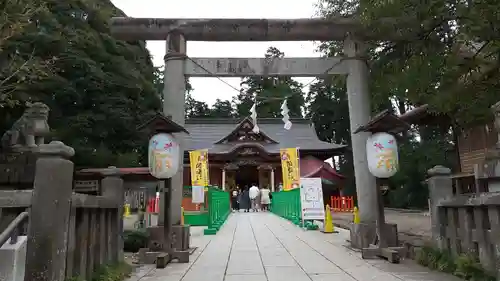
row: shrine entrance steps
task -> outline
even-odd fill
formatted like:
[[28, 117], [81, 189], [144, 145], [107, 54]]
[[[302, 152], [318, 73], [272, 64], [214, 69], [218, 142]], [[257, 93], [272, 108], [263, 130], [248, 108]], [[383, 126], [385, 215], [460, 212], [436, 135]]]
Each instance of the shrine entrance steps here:
[[306, 231], [271, 213], [260, 212], [258, 213], [233, 213], [215, 236], [203, 236], [203, 228], [193, 227], [191, 244], [198, 247], [197, 251], [192, 255], [188, 264], [171, 263], [164, 270], [146, 266], [142, 267], [128, 281], [200, 281], [279, 281], [283, 280], [294, 281], [369, 281], [459, 281], [455, 277], [431, 271], [406, 259], [400, 264], [391, 264], [383, 260], [363, 260], [360, 253], [354, 252], [344, 247], [349, 233], [341, 228], [337, 234], [325, 234], [318, 231]]

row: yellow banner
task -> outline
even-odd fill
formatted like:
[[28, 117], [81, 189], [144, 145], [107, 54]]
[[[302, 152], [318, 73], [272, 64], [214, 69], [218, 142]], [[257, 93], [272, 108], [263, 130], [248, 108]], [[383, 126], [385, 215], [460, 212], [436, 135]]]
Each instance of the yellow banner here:
[[283, 190], [286, 191], [296, 188], [299, 188], [300, 184], [300, 176], [299, 157], [298, 148], [287, 148], [285, 149], [280, 149], [280, 155], [282, 168], [283, 182]]
[[203, 186], [205, 187], [209, 185], [209, 180], [208, 157], [208, 149], [202, 150], [189, 151], [190, 160], [191, 176], [191, 182], [192, 186]]

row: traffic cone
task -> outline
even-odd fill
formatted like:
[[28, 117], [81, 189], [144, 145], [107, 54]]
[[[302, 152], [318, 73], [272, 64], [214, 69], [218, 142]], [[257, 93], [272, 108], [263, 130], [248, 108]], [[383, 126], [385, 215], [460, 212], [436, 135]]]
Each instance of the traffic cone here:
[[123, 216], [125, 217], [129, 217], [130, 215], [130, 204], [124, 204], [124, 212]]
[[353, 214], [354, 215], [353, 219], [353, 223], [355, 224], [359, 224], [360, 222], [359, 211], [357, 207], [354, 207]]
[[323, 233], [337, 233], [334, 229], [334, 227], [332, 219], [331, 210], [329, 205], [327, 205], [325, 209], [325, 216]]

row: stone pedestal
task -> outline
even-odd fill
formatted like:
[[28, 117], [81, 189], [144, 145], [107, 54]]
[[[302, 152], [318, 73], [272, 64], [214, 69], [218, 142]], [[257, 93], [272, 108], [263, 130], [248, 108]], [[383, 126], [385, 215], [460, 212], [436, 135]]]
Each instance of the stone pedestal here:
[[175, 250], [180, 251], [184, 251], [189, 250], [190, 246], [190, 226], [186, 225], [174, 225], [172, 228], [172, 248]]
[[152, 251], [159, 251], [163, 249], [164, 249], [164, 242], [165, 244], [164, 237], [164, 227], [162, 226], [152, 226], [147, 228], [147, 232], [149, 237], [148, 246], [148, 248]]
[[[350, 223], [350, 237], [351, 247], [358, 249], [368, 248], [370, 245], [376, 243], [377, 235], [375, 226], [362, 223], [358, 224]], [[397, 224], [386, 223], [384, 232], [386, 241], [388, 247], [399, 247], [399, 241], [397, 229]]]
[[[190, 235], [190, 226], [173, 225], [172, 228], [172, 241], [165, 241], [165, 230], [164, 226], [158, 226], [148, 227], [147, 230], [149, 236], [148, 249], [141, 249], [142, 254], [139, 255], [139, 262], [149, 264], [161, 253], [168, 253], [170, 259], [176, 259], [181, 263], [185, 263], [189, 262], [189, 257], [190, 253], [189, 249]], [[166, 257], [162, 256], [162, 260]], [[170, 243], [169, 245], [165, 243]]]
[[446, 216], [443, 217], [444, 212], [439, 207], [440, 202], [453, 196], [453, 185], [451, 177], [451, 169], [438, 165], [428, 171], [429, 178], [427, 179], [427, 183], [429, 190], [430, 211], [431, 219], [431, 223], [432, 239], [435, 246], [440, 249], [446, 249], [447, 247], [442, 235], [445, 230], [443, 226], [446, 220]]
[[366, 224], [362, 223], [358, 224], [351, 223], [349, 226], [350, 230], [350, 239], [351, 247], [357, 249], [367, 248], [371, 244], [373, 244], [376, 240], [376, 229], [375, 224]]

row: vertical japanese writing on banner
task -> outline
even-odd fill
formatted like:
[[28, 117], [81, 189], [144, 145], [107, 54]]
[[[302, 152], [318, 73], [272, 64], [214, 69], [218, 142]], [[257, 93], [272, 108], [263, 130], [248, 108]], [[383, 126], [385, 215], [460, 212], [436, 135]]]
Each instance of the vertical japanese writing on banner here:
[[296, 188], [300, 187], [300, 176], [299, 157], [298, 148], [287, 148], [283, 149], [280, 149], [280, 155], [282, 168], [283, 182], [283, 190], [286, 191]]
[[208, 149], [202, 150], [189, 151], [190, 160], [191, 178], [191, 182], [192, 186], [201, 186], [205, 187], [209, 185], [209, 181], [208, 158]]

